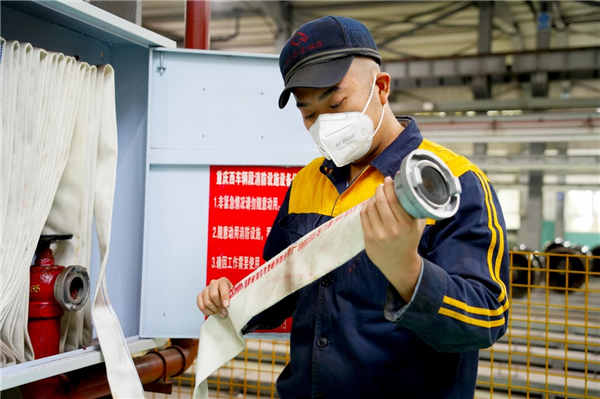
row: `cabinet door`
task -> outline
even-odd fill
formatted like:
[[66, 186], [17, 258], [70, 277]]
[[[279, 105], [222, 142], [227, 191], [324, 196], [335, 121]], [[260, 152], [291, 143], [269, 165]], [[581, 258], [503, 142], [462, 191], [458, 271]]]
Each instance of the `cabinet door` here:
[[[196, 296], [206, 285], [208, 263], [223, 264], [208, 261], [209, 238], [222, 240], [223, 236], [209, 234], [209, 219], [211, 206], [223, 211], [225, 195], [210, 195], [212, 175], [212, 190], [219, 190], [215, 174], [229, 170], [244, 172], [244, 166], [254, 173], [263, 166], [266, 172], [293, 173], [319, 155], [292, 101], [283, 111], [278, 108], [278, 99], [283, 86], [276, 56], [239, 54], [208, 51], [159, 49], [151, 52], [149, 102], [144, 247], [141, 313], [141, 337], [197, 337], [204, 317], [196, 307]], [[285, 193], [286, 187], [281, 180], [271, 180], [268, 187], [236, 180], [236, 196], [250, 205], [253, 198], [266, 198], [260, 187], [271, 193], [269, 198]], [[262, 236], [274, 213], [245, 213], [251, 217], [260, 219]], [[253, 254], [236, 252], [228, 264], [232, 267], [245, 267], [243, 260]], [[215, 226], [233, 227], [234, 222], [220, 223], [213, 216], [210, 228], [216, 231]], [[236, 240], [249, 240], [253, 236], [239, 235]], [[239, 241], [241, 248], [250, 243]], [[272, 167], [285, 167], [281, 171]]]

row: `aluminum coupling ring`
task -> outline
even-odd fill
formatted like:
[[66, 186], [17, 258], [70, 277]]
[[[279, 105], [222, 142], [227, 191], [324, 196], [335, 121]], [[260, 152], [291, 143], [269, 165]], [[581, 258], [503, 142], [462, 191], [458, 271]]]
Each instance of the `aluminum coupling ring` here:
[[438, 156], [427, 150], [418, 149], [413, 151], [405, 157], [401, 164], [400, 170], [394, 178], [394, 185], [397, 197], [405, 210], [415, 218], [429, 218], [437, 220], [442, 220], [453, 216], [458, 209], [460, 202], [461, 186], [458, 178], [454, 176], [448, 167]]
[[88, 271], [82, 266], [74, 265], [63, 269], [56, 279], [54, 289], [54, 295], [56, 300], [62, 308], [68, 311], [78, 311], [85, 305], [89, 298], [90, 294], [90, 283]]

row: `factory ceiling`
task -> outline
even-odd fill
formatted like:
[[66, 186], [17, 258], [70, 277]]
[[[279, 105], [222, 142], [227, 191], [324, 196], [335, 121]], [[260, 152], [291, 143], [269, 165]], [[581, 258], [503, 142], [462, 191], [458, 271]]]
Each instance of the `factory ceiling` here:
[[[278, 53], [282, 38], [287, 39], [293, 31], [306, 22], [327, 15], [338, 15], [359, 19], [371, 30], [385, 61], [408, 58], [453, 56], [477, 53], [480, 33], [480, 8], [493, 4], [493, 12], [490, 51], [494, 53], [537, 49], [537, 15], [546, 6], [551, 20], [550, 48], [600, 46], [600, 1], [503, 1], [487, 2], [465, 1], [211, 1], [211, 49], [244, 52]], [[164, 1], [142, 1], [142, 26], [175, 40], [182, 47], [185, 27], [184, 21], [185, 1], [170, 0]]]
[[[551, 155], [558, 150], [565, 158], [549, 158], [542, 161], [553, 165], [541, 165], [536, 158], [526, 160], [531, 168], [544, 169], [551, 173], [592, 173], [590, 182], [598, 183], [597, 165], [600, 154], [599, 124], [600, 100], [600, 1], [211, 1], [210, 50], [277, 54], [290, 35], [305, 22], [327, 15], [347, 16], [360, 20], [371, 30], [383, 58], [383, 69], [393, 77], [391, 105], [395, 114], [415, 114], [428, 130], [438, 129], [436, 139], [455, 138], [446, 144], [462, 153], [476, 155], [475, 137], [481, 136], [487, 149], [483, 153], [505, 156], [523, 154], [529, 142], [540, 141], [537, 133], [523, 127], [529, 125], [543, 133], [547, 127], [536, 115], [557, 114], [559, 119], [572, 120], [581, 127], [553, 120], [548, 124], [562, 126], [563, 135], [545, 146], [544, 154]], [[142, 1], [142, 25], [176, 41], [183, 48], [185, 1]], [[498, 128], [505, 120], [525, 124], [512, 127], [512, 135], [503, 136]], [[486, 169], [504, 171], [507, 162], [493, 163], [490, 157]], [[474, 127], [479, 119], [493, 121], [489, 128]], [[575, 166], [568, 170], [560, 170], [560, 164]], [[473, 132], [463, 137], [456, 131]], [[518, 170], [528, 170], [516, 164]]]
[[[403, 101], [402, 112], [432, 111], [459, 111], [514, 108], [515, 100], [520, 100], [518, 107], [529, 110], [552, 109], [594, 109], [600, 106], [596, 100], [600, 91], [600, 1], [211, 1], [210, 49], [225, 51], [278, 54], [284, 43], [297, 28], [308, 21], [327, 15], [337, 15], [355, 18], [367, 25], [373, 34], [384, 61], [383, 69], [392, 76], [393, 103], [399, 95]], [[143, 26], [175, 40], [183, 47], [185, 26], [185, 1], [142, 1]], [[472, 100], [488, 100], [475, 106], [471, 106]], [[548, 102], [534, 98], [549, 98]]]

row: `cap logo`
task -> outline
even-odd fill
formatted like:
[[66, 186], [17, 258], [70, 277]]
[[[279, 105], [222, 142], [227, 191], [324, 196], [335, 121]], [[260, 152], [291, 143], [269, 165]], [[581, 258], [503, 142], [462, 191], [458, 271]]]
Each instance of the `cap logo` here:
[[301, 43], [305, 43], [309, 38], [309, 36], [300, 32], [297, 32], [292, 39], [291, 42], [292, 45], [297, 46], [301, 44]]

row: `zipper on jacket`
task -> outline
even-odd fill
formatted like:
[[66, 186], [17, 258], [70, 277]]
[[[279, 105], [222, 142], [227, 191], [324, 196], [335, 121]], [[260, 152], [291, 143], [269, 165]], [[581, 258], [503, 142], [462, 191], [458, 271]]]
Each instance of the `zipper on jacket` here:
[[352, 186], [355, 182], [371, 165], [366, 165], [359, 173], [350, 183], [344, 191], [343, 193], [339, 194], [335, 201], [330, 214], [330, 217], [333, 217], [333, 212], [334, 214], [335, 207], [340, 197], [346, 193]]

